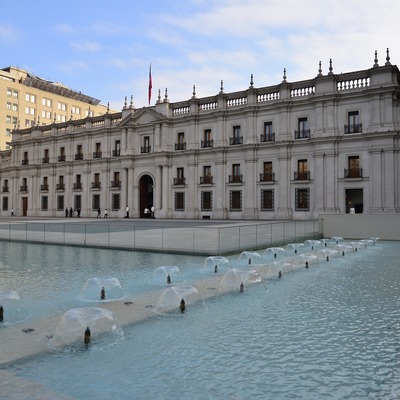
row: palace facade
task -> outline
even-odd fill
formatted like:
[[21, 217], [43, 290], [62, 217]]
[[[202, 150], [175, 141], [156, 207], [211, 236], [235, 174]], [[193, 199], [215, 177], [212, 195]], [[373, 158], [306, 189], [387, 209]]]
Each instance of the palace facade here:
[[282, 82], [274, 86], [255, 88], [252, 76], [250, 87], [240, 92], [224, 93], [222, 81], [220, 91], [216, 96], [197, 98], [194, 87], [192, 99], [175, 103], [169, 102], [167, 93], [152, 106], [135, 109], [132, 101], [125, 104], [121, 112], [14, 130], [12, 134], [11, 150], [1, 152], [0, 176], [1, 182], [1, 215], [9, 215], [12, 207], [16, 215], [43, 216], [64, 216], [66, 208], [81, 209], [81, 216], [97, 216], [97, 208], [108, 209], [109, 217], [124, 217], [126, 207], [130, 206], [130, 217], [145, 217], [144, 210], [154, 205], [156, 218], [217, 219], [309, 219], [325, 214], [348, 213], [352, 207], [358, 213], [400, 213], [400, 108], [400, 75], [398, 67], [391, 65], [388, 50], [385, 65], [378, 65], [377, 54], [371, 68], [347, 73], [334, 74], [331, 60], [328, 73], [323, 75], [320, 62], [317, 76], [308, 80], [289, 83], [285, 72]]

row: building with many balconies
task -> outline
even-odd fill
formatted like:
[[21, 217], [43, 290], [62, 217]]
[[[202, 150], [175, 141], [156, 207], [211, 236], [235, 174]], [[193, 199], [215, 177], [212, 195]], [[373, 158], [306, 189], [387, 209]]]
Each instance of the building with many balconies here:
[[31, 127], [35, 125], [47, 125], [59, 122], [65, 122], [70, 119], [79, 119], [90, 115], [94, 116], [106, 114], [107, 106], [101, 105], [99, 100], [70, 89], [58, 82], [51, 82], [33, 75], [24, 70], [14, 67], [0, 68], [0, 149], [8, 149], [12, 131], [16, 128]]
[[192, 99], [173, 103], [159, 93], [156, 105], [137, 109], [126, 101], [121, 112], [14, 130], [12, 138], [12, 149], [1, 153], [0, 175], [1, 183], [1, 215], [9, 214], [11, 207], [20, 215], [43, 216], [63, 216], [66, 207], [80, 208], [83, 216], [95, 216], [97, 208], [108, 209], [111, 217], [123, 216], [127, 204], [133, 217], [144, 217], [144, 209], [154, 205], [157, 217], [169, 218], [254, 219], [308, 219], [327, 214], [347, 213], [352, 205], [357, 213], [400, 213], [400, 75], [398, 67], [391, 65], [388, 50], [384, 65], [378, 65], [377, 53], [372, 68], [335, 75], [331, 60], [328, 73], [323, 74], [320, 62], [317, 76], [309, 80], [289, 82], [284, 71], [283, 81], [278, 85], [256, 88], [252, 76], [249, 89], [225, 94], [222, 81], [218, 95], [197, 99], [194, 87]]

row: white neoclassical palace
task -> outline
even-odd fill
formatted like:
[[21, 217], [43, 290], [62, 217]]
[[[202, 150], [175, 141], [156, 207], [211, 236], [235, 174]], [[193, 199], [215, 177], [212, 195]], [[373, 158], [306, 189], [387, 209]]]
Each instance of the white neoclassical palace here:
[[387, 50], [384, 65], [378, 65], [377, 52], [371, 68], [347, 73], [334, 74], [331, 60], [328, 73], [323, 75], [320, 62], [317, 76], [309, 80], [288, 82], [285, 71], [281, 84], [256, 89], [251, 76], [250, 87], [240, 92], [224, 93], [222, 81], [220, 91], [216, 96], [197, 98], [193, 87], [193, 97], [186, 101], [170, 103], [166, 91], [164, 100], [159, 94], [156, 105], [137, 109], [126, 101], [122, 112], [12, 131], [11, 150], [1, 152], [1, 215], [9, 215], [13, 207], [15, 215], [46, 216], [64, 216], [66, 208], [80, 209], [82, 217], [97, 215], [97, 209], [107, 209], [110, 217], [124, 217], [127, 205], [130, 209], [130, 217], [145, 217], [144, 210], [154, 205], [156, 217], [168, 218], [255, 219], [307, 219], [333, 213], [400, 213], [400, 74], [398, 68], [392, 64]]

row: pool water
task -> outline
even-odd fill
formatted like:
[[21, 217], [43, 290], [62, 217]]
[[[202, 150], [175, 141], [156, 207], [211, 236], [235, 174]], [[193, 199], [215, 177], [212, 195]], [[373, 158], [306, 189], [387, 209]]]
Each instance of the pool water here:
[[[400, 242], [379, 242], [375, 246], [313, 265], [309, 268], [285, 274], [282, 279], [273, 279], [247, 287], [243, 293], [233, 292], [212, 298], [188, 307], [185, 313], [172, 312], [123, 328], [123, 335], [104, 337], [95, 342], [85, 352], [79, 348], [54, 351], [49, 354], [9, 365], [7, 369], [22, 377], [41, 383], [58, 392], [76, 399], [356, 399], [400, 399]], [[123, 276], [135, 262], [129, 262], [129, 253], [117, 254], [98, 253], [96, 263], [85, 266], [82, 249], [74, 249], [81, 254], [79, 269], [86, 269], [85, 276], [89, 276], [100, 268], [103, 273]], [[150, 276], [154, 266], [172, 264], [155, 262], [158, 257], [164, 260], [165, 255], [151, 255], [152, 266], [142, 262], [142, 276]], [[61, 266], [54, 283], [61, 288], [72, 284], [72, 278], [65, 284]], [[205, 258], [192, 257], [192, 265], [201, 265]], [[117, 259], [121, 262], [123, 272], [118, 272]], [[190, 256], [179, 265], [190, 264]], [[112, 274], [107, 268], [107, 263], [113, 265]], [[50, 245], [46, 252], [54, 250]]]

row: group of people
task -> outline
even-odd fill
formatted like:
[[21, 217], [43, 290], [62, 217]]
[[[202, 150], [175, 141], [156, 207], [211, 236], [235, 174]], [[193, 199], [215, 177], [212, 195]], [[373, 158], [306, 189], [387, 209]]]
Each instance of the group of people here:
[[[71, 206], [68, 210], [68, 207], [66, 207], [65, 212], [65, 217], [73, 217], [73, 213], [74, 211]], [[78, 207], [76, 211], [77, 214], [76, 217], [80, 218], [81, 214], [81, 209]]]
[[155, 218], [155, 210], [154, 206], [150, 206], [152, 207], [146, 207], [144, 210], [144, 214], [146, 218]]

